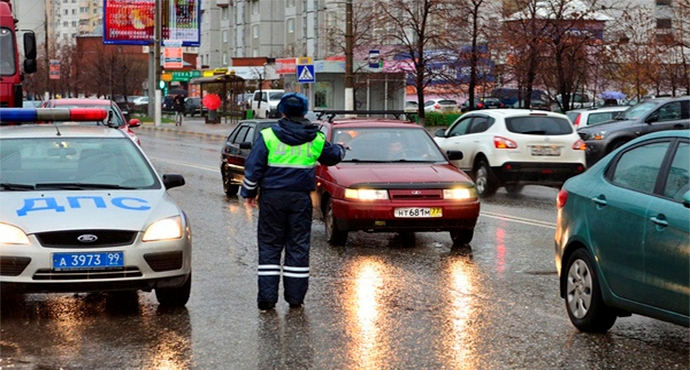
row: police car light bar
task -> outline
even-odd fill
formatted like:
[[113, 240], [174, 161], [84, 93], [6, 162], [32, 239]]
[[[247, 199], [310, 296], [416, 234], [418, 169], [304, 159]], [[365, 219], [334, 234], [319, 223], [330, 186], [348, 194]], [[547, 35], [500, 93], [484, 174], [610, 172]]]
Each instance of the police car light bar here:
[[0, 111], [0, 122], [16, 123], [43, 122], [68, 121], [101, 121], [107, 118], [108, 113], [106, 109], [100, 108], [2, 108]]

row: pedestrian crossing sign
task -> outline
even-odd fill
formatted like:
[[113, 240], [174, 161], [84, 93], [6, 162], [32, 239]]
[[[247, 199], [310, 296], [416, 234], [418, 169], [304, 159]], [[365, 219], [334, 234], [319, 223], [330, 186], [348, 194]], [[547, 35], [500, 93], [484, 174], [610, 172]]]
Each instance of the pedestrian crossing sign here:
[[314, 64], [308, 64], [306, 65], [297, 65], [296, 71], [297, 79], [298, 83], [314, 83], [315, 81]]

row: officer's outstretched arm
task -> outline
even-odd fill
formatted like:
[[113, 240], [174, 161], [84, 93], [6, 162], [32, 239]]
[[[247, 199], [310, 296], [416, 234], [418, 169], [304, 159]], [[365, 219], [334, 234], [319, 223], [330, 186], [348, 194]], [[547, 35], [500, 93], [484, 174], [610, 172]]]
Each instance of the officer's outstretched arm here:
[[346, 151], [342, 144], [334, 144], [326, 141], [324, 147], [318, 160], [322, 164], [328, 166], [334, 165], [340, 162], [344, 158]]

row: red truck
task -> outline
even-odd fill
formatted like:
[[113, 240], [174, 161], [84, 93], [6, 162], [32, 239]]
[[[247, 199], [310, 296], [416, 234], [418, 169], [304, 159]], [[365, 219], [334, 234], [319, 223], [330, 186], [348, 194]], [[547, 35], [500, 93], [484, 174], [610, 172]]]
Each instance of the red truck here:
[[26, 31], [23, 36], [25, 59], [23, 65], [23, 73], [20, 67], [16, 34], [17, 30], [16, 25], [17, 21], [12, 13], [12, 8], [10, 0], [0, 0], [0, 108], [5, 107], [22, 107], [23, 95], [22, 82], [24, 74], [34, 73], [37, 69], [36, 54], [36, 47], [35, 34], [31, 31]]

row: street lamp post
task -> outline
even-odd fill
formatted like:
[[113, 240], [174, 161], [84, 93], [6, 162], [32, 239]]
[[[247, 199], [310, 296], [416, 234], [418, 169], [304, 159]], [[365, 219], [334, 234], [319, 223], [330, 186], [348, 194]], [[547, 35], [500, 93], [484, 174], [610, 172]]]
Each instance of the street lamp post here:
[[155, 74], [154, 78], [155, 82], [154, 115], [154, 126], [161, 126], [161, 106], [162, 94], [160, 85], [161, 71], [161, 58], [160, 49], [162, 29], [161, 18], [162, 16], [161, 11], [160, 0], [155, 0], [155, 12], [154, 21], [155, 25], [154, 40], [154, 58]]
[[345, 61], [345, 110], [354, 110], [354, 95], [353, 68], [353, 37], [352, 16], [353, 18], [352, 0], [346, 0], [346, 25], [345, 36], [346, 40]]

